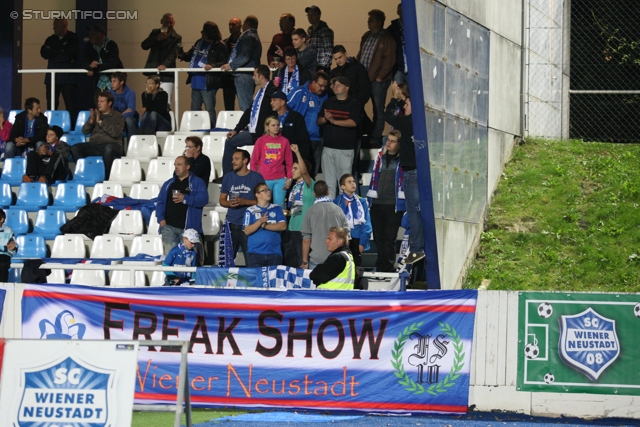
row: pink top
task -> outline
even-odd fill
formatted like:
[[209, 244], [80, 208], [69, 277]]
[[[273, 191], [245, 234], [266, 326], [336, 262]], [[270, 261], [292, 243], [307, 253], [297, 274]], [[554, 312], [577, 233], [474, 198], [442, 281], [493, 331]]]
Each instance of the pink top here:
[[12, 124], [7, 120], [5, 119], [3, 123], [3, 129], [0, 130], [0, 141], [7, 142], [9, 139], [10, 133], [12, 128]]
[[292, 178], [293, 157], [289, 141], [284, 137], [280, 135], [273, 137], [265, 135], [256, 140], [250, 163], [251, 170], [258, 172], [262, 175], [265, 180], [272, 180], [284, 178]]

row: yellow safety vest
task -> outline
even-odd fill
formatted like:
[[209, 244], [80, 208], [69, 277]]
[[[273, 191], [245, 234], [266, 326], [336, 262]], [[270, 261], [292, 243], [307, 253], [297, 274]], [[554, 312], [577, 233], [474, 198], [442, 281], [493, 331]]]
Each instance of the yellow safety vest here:
[[345, 251], [337, 253], [343, 256], [346, 260], [346, 265], [342, 272], [330, 281], [319, 286], [318, 287], [322, 289], [352, 290], [354, 289], [355, 277], [355, 265], [352, 254]]

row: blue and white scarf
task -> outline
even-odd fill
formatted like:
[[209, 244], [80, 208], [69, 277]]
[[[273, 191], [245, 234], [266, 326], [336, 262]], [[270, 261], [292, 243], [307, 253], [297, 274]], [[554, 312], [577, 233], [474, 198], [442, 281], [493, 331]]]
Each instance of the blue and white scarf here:
[[238, 51], [238, 47], [240, 46], [242, 39], [246, 36], [251, 32], [257, 32], [257, 30], [253, 29], [248, 29], [241, 34], [237, 40], [234, 46], [230, 55], [229, 61], [229, 65], [231, 66], [233, 62], [237, 57]]
[[265, 93], [266, 86], [259, 90], [255, 97], [253, 101], [251, 113], [250, 117], [249, 132], [252, 133], [256, 133], [256, 130], [261, 103], [262, 103]]
[[228, 220], [225, 221], [221, 229], [219, 241], [219, 246], [218, 267], [223, 268], [228, 268], [235, 267], [234, 259], [233, 254], [234, 253], [232, 241], [230, 228]]
[[316, 198], [315, 202], [314, 200], [314, 205], [319, 203], [326, 202], [332, 202], [331, 198], [328, 196], [321, 196], [323, 197]]
[[302, 213], [303, 203], [303, 193], [306, 182], [302, 179], [294, 184], [290, 193], [288, 201], [288, 207], [291, 213], [291, 217], [297, 216]]
[[205, 49], [201, 50], [202, 44], [205, 43], [202, 39], [199, 39], [196, 44], [194, 48], [194, 52], [190, 61], [188, 68], [204, 68], [204, 66], [196, 66], [195, 61], [199, 56], [204, 59], [205, 63], [213, 43], [208, 43], [208, 45]]
[[357, 195], [349, 196], [345, 193], [343, 193], [342, 196], [345, 201], [345, 203], [342, 207], [344, 213], [347, 219], [350, 229], [353, 229], [355, 226], [366, 223], [364, 209]]
[[[282, 88], [283, 92], [288, 95], [292, 90], [300, 85], [300, 81], [299, 70], [298, 65], [296, 65], [291, 75], [286, 68], [284, 71], [284, 80]], [[289, 75], [292, 77], [289, 79]]]

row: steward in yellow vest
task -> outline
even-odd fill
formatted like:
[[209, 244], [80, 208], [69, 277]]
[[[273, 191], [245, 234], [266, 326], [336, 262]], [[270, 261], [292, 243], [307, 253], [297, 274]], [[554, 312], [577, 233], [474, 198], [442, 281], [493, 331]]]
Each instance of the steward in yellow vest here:
[[354, 289], [356, 270], [352, 254], [348, 247], [349, 234], [349, 230], [342, 227], [332, 227], [326, 240], [326, 244], [327, 248], [331, 253], [327, 259], [321, 264], [317, 265], [310, 274], [310, 278], [318, 288], [325, 289], [333, 289], [350, 290]]

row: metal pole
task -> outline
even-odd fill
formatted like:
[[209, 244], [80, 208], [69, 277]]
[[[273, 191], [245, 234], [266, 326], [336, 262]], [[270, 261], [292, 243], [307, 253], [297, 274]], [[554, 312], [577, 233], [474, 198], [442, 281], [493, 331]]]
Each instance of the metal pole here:
[[56, 101], [57, 101], [55, 97], [55, 81], [56, 73], [57, 72], [53, 71], [49, 74], [51, 74], [51, 89], [50, 96], [51, 104], [53, 105], [48, 105], [50, 111], [51, 110], [55, 110], [56, 108]]
[[176, 69], [176, 71], [174, 71], [174, 107], [175, 107], [174, 111], [175, 131], [178, 131], [179, 121], [180, 120], [179, 113], [179, 81], [178, 79], [179, 73]]

